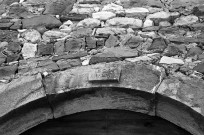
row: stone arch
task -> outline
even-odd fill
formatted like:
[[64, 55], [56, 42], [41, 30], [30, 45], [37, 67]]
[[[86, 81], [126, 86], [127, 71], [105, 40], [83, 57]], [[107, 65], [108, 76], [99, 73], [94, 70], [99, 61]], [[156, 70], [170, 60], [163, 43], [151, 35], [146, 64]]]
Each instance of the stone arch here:
[[[80, 67], [76, 68], [49, 74], [45, 73], [20, 77], [5, 85], [1, 85], [0, 102], [1, 111], [0, 114], [0, 133], [3, 135], [14, 135], [19, 134], [33, 127], [50, 119], [62, 117], [63, 116], [85, 111], [104, 109], [115, 109], [128, 110], [143, 113], [154, 116], [159, 116], [183, 128], [194, 135], [201, 135], [204, 133], [203, 122], [204, 119], [202, 109], [203, 109], [202, 102], [196, 101], [187, 102], [184, 96], [189, 96], [201, 99], [202, 100], [202, 93], [199, 85], [193, 90], [196, 94], [190, 91], [189, 88], [193, 87], [189, 82], [197, 80], [189, 80], [188, 78], [178, 79], [176, 77], [172, 78], [164, 78], [164, 74], [163, 69], [152, 65], [140, 64], [125, 62], [115, 62], [113, 63], [103, 63], [95, 65]], [[177, 93], [181, 93], [183, 89], [188, 92], [182, 97]], [[179, 83], [176, 88], [171, 86], [171, 83]]]

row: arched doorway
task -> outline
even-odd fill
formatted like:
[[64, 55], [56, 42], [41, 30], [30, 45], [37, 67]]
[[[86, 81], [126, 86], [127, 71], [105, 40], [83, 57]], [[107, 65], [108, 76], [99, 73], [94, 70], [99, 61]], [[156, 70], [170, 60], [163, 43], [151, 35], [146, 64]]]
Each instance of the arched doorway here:
[[66, 116], [56, 119], [49, 120], [46, 122], [36, 126], [21, 134], [22, 135], [191, 135], [191, 134], [166, 120], [162, 119], [158, 117], [150, 116], [145, 114], [128, 111], [122, 110], [97, 110], [93, 111], [82, 112]]

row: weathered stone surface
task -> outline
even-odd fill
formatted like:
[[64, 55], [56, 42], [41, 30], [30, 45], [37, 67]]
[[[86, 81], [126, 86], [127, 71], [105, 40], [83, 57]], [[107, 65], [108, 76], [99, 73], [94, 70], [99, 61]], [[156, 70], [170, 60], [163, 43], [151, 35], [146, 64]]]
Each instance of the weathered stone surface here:
[[0, 67], [0, 79], [5, 79], [11, 77], [15, 75], [17, 69], [17, 65], [10, 65], [12, 66], [8, 66]]
[[[47, 93], [51, 94], [55, 93], [59, 93], [67, 91], [71, 91], [76, 88], [81, 89], [81, 88], [96, 87], [101, 86], [99, 87], [117, 86], [119, 90], [119, 88], [124, 86], [130, 88], [135, 88], [140, 91], [144, 91], [148, 93], [152, 93], [154, 91], [155, 87], [160, 81], [160, 75], [161, 75], [160, 71], [155, 68], [151, 66], [146, 66], [142, 64], [141, 65], [137, 65], [133, 63], [123, 62], [114, 62], [116, 63], [100, 64], [89, 66], [80, 67], [60, 72], [47, 77], [45, 79], [49, 84], [53, 84], [52, 86], [48, 85], [45, 86]], [[54, 111], [55, 117], [59, 117], [63, 115], [72, 113], [78, 110], [77, 112], [85, 109], [86, 110], [90, 107], [82, 107], [80, 105], [80, 110], [77, 106], [70, 111], [65, 104], [59, 106], [55, 103]], [[137, 112], [141, 112], [150, 114], [154, 114], [152, 111], [153, 108], [149, 108], [148, 101], [144, 104], [136, 104], [136, 106], [141, 106], [137, 109], [132, 109]], [[101, 103], [98, 107], [92, 104], [96, 103], [90, 102], [92, 105], [92, 109], [107, 108], [113, 108], [112, 103], [108, 104], [104, 104], [102, 99]], [[119, 81], [116, 83], [111, 83], [110, 80], [115, 80], [115, 78]], [[118, 108], [122, 108], [119, 105]], [[96, 105], [99, 103], [97, 101]], [[100, 73], [97, 71], [100, 70]], [[100, 105], [103, 104], [103, 107]], [[146, 83], [144, 86], [144, 82]]]
[[2, 42], [6, 41], [7, 42], [16, 41], [17, 39], [18, 32], [17, 31], [5, 30], [0, 30], [0, 41]]
[[98, 19], [92, 18], [87, 18], [81, 21], [77, 24], [77, 27], [87, 27], [92, 28], [96, 27], [100, 25], [100, 21]]
[[8, 45], [7, 50], [12, 52], [15, 53], [19, 53], [21, 50], [21, 43], [19, 42], [10, 42]]
[[22, 37], [29, 42], [34, 43], [40, 42], [41, 40], [41, 35], [38, 31], [33, 29], [28, 29], [30, 30], [27, 30], [21, 34]]
[[[163, 81], [158, 89], [157, 93], [159, 94], [158, 98], [157, 113], [160, 117], [167, 119], [176, 124], [179, 125], [193, 134], [197, 134], [199, 135], [203, 133], [203, 125], [202, 120], [203, 122], [203, 117], [199, 116], [204, 114], [203, 111], [204, 108], [203, 103], [203, 88], [204, 84], [203, 80], [192, 78], [189, 77], [182, 74], [178, 74], [174, 77], [171, 77], [166, 79]], [[194, 112], [188, 108], [189, 106], [192, 110], [196, 111]], [[171, 98], [171, 100], [166, 98]], [[183, 106], [185, 105], [188, 106], [188, 107]]]
[[183, 65], [184, 63], [185, 62], [181, 59], [174, 58], [165, 56], [163, 56], [160, 61], [159, 63], [162, 64], [178, 64]]
[[46, 5], [46, 10], [42, 13], [47, 14], [57, 14], [55, 15], [65, 14], [69, 13], [72, 9], [74, 4], [75, 1], [76, 3], [76, 0], [67, 0], [69, 1], [65, 0], [55, 0], [55, 1]]
[[28, 43], [24, 43], [22, 50], [22, 54], [24, 58], [25, 59], [33, 57], [35, 57], [35, 55], [37, 51], [37, 44]]
[[164, 51], [164, 50], [167, 46], [164, 40], [165, 39], [159, 38], [155, 38], [157, 39], [154, 39], [152, 44], [148, 49], [148, 50], [152, 50], [161, 52]]
[[115, 17], [117, 15], [115, 13], [104, 11], [100, 11], [102, 12], [97, 12], [92, 14], [92, 17], [96, 19], [103, 20], [107, 20]]
[[127, 58], [134, 57], [138, 56], [138, 51], [135, 49], [131, 49], [127, 47], [117, 47], [113, 48], [108, 48], [103, 51], [105, 52], [115, 54], [113, 55], [119, 58]]
[[128, 27], [138, 28], [142, 27], [143, 22], [141, 21], [143, 20], [138, 19], [123, 17], [117, 17], [106, 21], [106, 25], [109, 26], [114, 26], [125, 27], [130, 26]]
[[162, 11], [161, 12], [157, 12], [152, 14], [149, 14], [147, 17], [147, 19], [167, 19], [167, 21], [170, 17], [170, 13]]
[[30, 18], [24, 19], [22, 20], [23, 28], [27, 29], [28, 28], [34, 28], [38, 26], [45, 26], [47, 28], [52, 28], [59, 27], [61, 24], [61, 22], [57, 19], [56, 18], [49, 15], [40, 15], [42, 16], [38, 16]]
[[192, 24], [198, 21], [198, 17], [193, 15], [188, 15], [190, 16], [181, 16], [180, 18], [176, 19], [174, 25], [177, 26], [187, 25]]
[[82, 39], [71, 38], [71, 39], [66, 40], [65, 45], [65, 51], [68, 52], [76, 52], [81, 51], [79, 50], [83, 47], [85, 47], [85, 41]]
[[61, 21], [64, 22], [69, 20], [74, 21], [80, 21], [86, 19], [84, 18], [88, 18], [88, 15], [86, 14], [68, 14], [66, 15], [61, 15], [60, 18]]
[[37, 49], [37, 54], [41, 56], [48, 55], [50, 55], [54, 53], [54, 45], [51, 43], [47, 44], [38, 44]]
[[194, 70], [195, 70], [203, 74], [204, 74], [204, 63], [200, 63], [202, 64], [198, 64], [195, 68], [194, 66]]
[[88, 49], [92, 49], [96, 48], [96, 39], [95, 39], [92, 37], [86, 37], [85, 41], [86, 39], [86, 45]]
[[72, 67], [81, 66], [81, 62], [80, 59], [66, 59], [68, 60], [61, 59], [63, 60], [59, 60], [56, 62], [60, 69], [60, 70], [64, 70]]
[[57, 42], [54, 44], [54, 50], [55, 54], [60, 55], [62, 55], [64, 53], [65, 49], [64, 45], [66, 43], [64, 42], [66, 41], [62, 40]]
[[144, 22], [143, 27], [150, 27], [154, 25], [154, 22], [152, 20], [148, 19], [147, 18]]
[[116, 36], [112, 35], [111, 34], [107, 40], [106, 39], [105, 45], [108, 49], [109, 48], [117, 46], [119, 42], [118, 43], [118, 38]]
[[127, 33], [125, 28], [119, 28], [109, 27], [105, 27], [103, 28], [99, 28], [96, 30], [96, 34], [99, 34], [97, 35], [102, 34], [126, 34]]

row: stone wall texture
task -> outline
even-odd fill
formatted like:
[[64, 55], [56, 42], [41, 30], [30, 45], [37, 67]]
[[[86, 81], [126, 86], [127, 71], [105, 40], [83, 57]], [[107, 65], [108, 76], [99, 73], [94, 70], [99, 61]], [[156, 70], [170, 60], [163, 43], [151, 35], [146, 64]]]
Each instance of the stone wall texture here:
[[18, 135], [31, 128], [50, 119], [56, 118], [75, 113], [92, 110], [109, 109], [117, 109], [133, 111], [161, 117], [183, 128], [187, 131], [194, 135], [204, 135], [204, 0], [0, 0], [0, 135]]

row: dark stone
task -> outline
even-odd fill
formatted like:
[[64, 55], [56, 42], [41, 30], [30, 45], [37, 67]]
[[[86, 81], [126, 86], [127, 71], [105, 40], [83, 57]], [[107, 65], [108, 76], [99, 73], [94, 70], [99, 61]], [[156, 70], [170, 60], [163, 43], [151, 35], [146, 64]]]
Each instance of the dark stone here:
[[59, 69], [58, 65], [54, 62], [52, 60], [48, 59], [49, 60], [44, 60], [39, 62], [37, 66], [37, 68], [45, 69], [47, 71], [58, 71]]
[[23, 59], [21, 55], [22, 54], [10, 54], [12, 55], [7, 55], [7, 57], [6, 62], [9, 63], [15, 61], [19, 61], [17, 60]]
[[197, 6], [199, 7], [194, 7], [193, 10], [193, 14], [197, 16], [204, 16], [204, 6], [202, 5]]
[[135, 36], [131, 37], [125, 44], [125, 46], [129, 46], [131, 48], [136, 48], [143, 42], [143, 38]]
[[80, 21], [86, 19], [84, 18], [88, 18], [88, 15], [86, 14], [79, 14], [71, 13], [73, 14], [69, 14], [60, 16], [60, 20], [63, 22], [70, 20], [73, 21]]
[[105, 44], [105, 39], [103, 38], [99, 38], [101, 39], [98, 39], [96, 43], [97, 47], [99, 47], [99, 48], [104, 46]]
[[180, 52], [179, 48], [175, 46], [170, 45], [166, 48], [165, 55], [169, 57], [174, 56], [179, 54]]
[[12, 6], [11, 6], [8, 15], [9, 13], [9, 16], [15, 17], [20, 18], [18, 17], [23, 18], [31, 18], [29, 17], [34, 16], [31, 12], [27, 11], [28, 10], [24, 7], [20, 5], [14, 5]]
[[196, 55], [198, 56], [199, 55], [203, 53], [203, 50], [199, 47], [193, 47], [192, 49], [191, 47], [187, 54], [187, 57], [192, 57]]
[[184, 43], [204, 43], [204, 39], [202, 38], [189, 37], [179, 36], [177, 37], [172, 37], [168, 38], [171, 42]]
[[95, 49], [96, 47], [96, 40], [92, 37], [87, 37], [85, 38], [86, 42], [86, 45], [88, 49]]
[[36, 29], [42, 36], [44, 32], [48, 31], [48, 28], [47, 30], [45, 26], [36, 26], [38, 27], [33, 28]]
[[2, 53], [0, 53], [0, 66], [4, 63], [6, 62], [6, 56]]
[[55, 56], [51, 59], [54, 61], [57, 61], [61, 59], [75, 59], [89, 55], [88, 54], [88, 53], [84, 51], [79, 51], [81, 52], [73, 53], [71, 55], [71, 53], [64, 55], [59, 56]]
[[91, 28], [81, 28], [77, 29], [77, 30], [72, 32], [72, 36], [75, 37], [82, 38], [86, 36], [91, 36], [92, 32], [93, 32]]
[[47, 28], [52, 29], [50, 28], [55, 28], [61, 26], [62, 23], [56, 18], [52, 16], [48, 15], [42, 15], [38, 16], [30, 18], [24, 19], [22, 20], [23, 28], [25, 29], [32, 28], [36, 28], [38, 26], [45, 26]]
[[51, 2], [51, 3], [46, 5], [46, 10], [42, 13], [45, 14], [53, 14], [58, 15], [65, 14], [69, 13], [72, 9], [74, 4], [76, 1], [77, 0], [56, 0], [58, 1]]
[[8, 45], [8, 51], [10, 51], [14, 53], [19, 53], [21, 50], [21, 43], [19, 42], [10, 42]]
[[12, 18], [2, 18], [1, 20], [0, 18], [0, 23], [9, 23], [11, 19]]
[[52, 55], [54, 51], [54, 45], [51, 43], [47, 44], [39, 44], [37, 47], [37, 54], [41, 56], [50, 55]]
[[101, 4], [101, 0], [82, 0], [84, 1], [80, 1], [79, 4]]
[[18, 32], [17, 31], [7, 30], [0, 30], [0, 42], [4, 42], [4, 41], [8, 42], [17, 41]]
[[0, 15], [6, 12], [6, 9], [9, 8], [8, 6], [4, 4], [0, 4]]
[[65, 51], [68, 52], [76, 52], [80, 51], [80, 49], [85, 47], [85, 41], [82, 39], [71, 38], [71, 39], [66, 40], [65, 45]]
[[123, 59], [122, 58], [116, 57], [114, 54], [110, 53], [101, 53], [103, 54], [98, 54], [91, 57], [89, 64], [95, 64], [104, 62], [108, 63], [109, 62], [119, 61]]
[[152, 44], [151, 45], [148, 49], [149, 50], [158, 51], [159, 52], [163, 52], [164, 50], [167, 46], [163, 38], [158, 38], [154, 39]]
[[11, 77], [9, 76], [15, 75], [15, 74], [17, 70], [17, 65], [10, 65], [12, 66], [8, 66], [0, 67], [0, 79], [2, 79], [6, 77]]
[[194, 70], [203, 74], [204, 74], [204, 62], [200, 64], [198, 64], [195, 68], [194, 66]]
[[60, 55], [62, 55], [63, 54], [65, 50], [64, 45], [65, 41], [63, 40], [59, 41], [54, 44], [54, 50], [55, 54]]
[[82, 64], [81, 65], [81, 60], [79, 59], [71, 59], [63, 60], [64, 59], [57, 61], [58, 67], [59, 65], [60, 70], [64, 70], [72, 67], [81, 66]]
[[118, 43], [118, 38], [116, 36], [112, 35], [111, 34], [107, 40], [106, 39], [105, 46], [109, 48], [117, 46], [119, 42]]

